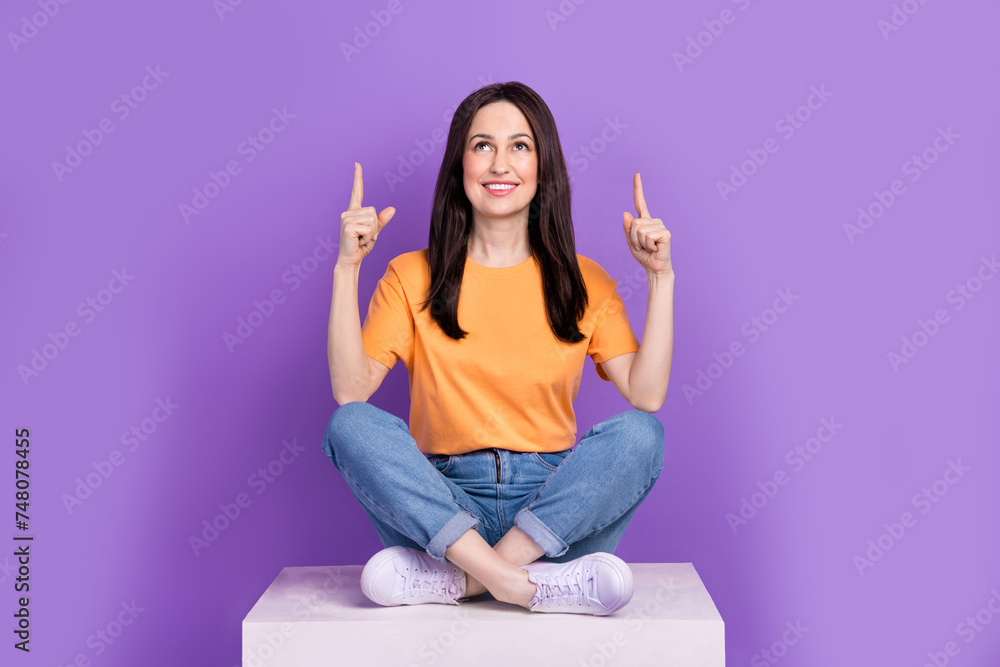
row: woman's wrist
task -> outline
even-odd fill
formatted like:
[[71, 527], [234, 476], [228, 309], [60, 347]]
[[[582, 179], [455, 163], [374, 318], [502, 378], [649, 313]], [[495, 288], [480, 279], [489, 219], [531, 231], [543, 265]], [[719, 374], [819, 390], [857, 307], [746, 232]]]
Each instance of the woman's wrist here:
[[354, 274], [356, 277], [359, 273], [360, 264], [351, 265], [339, 259], [338, 259], [334, 266], [334, 274], [336, 275], [340, 274], [347, 275]]
[[671, 269], [661, 272], [651, 272], [647, 274], [650, 287], [661, 285], [666, 285], [673, 286], [674, 280], [674, 273], [671, 267]]

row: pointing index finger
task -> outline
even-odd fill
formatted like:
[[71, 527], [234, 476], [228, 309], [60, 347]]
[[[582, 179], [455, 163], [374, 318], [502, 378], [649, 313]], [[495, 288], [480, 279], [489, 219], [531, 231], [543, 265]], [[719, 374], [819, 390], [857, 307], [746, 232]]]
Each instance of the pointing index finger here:
[[348, 210], [360, 209], [363, 195], [362, 170], [360, 163], [355, 162], [354, 178], [349, 206]]
[[636, 209], [639, 217], [644, 218], [651, 218], [644, 198], [640, 174], [636, 173], [633, 183], [634, 189], [634, 196]]

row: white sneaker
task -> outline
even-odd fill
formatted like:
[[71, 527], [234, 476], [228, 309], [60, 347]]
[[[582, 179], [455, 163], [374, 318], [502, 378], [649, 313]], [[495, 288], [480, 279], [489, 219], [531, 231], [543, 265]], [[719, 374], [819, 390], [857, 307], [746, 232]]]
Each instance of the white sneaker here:
[[564, 563], [534, 562], [521, 567], [528, 571], [529, 580], [536, 585], [536, 594], [529, 604], [529, 610], [541, 612], [574, 613], [598, 615], [607, 615], [619, 609], [629, 602], [634, 592], [634, 580], [632, 572], [624, 561], [612, 554], [599, 552]]
[[458, 599], [464, 595], [466, 588], [466, 578], [464, 570], [447, 561], [439, 562], [430, 557], [426, 552], [402, 546], [395, 546], [384, 549], [373, 556], [363, 569], [360, 582], [363, 593], [372, 601], [385, 606], [395, 606], [431, 603], [458, 604]]

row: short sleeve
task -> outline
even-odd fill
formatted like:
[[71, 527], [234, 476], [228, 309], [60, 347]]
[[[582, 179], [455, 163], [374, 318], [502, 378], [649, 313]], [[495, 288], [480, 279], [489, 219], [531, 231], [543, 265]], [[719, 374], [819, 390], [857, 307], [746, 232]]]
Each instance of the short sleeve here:
[[[587, 352], [594, 361], [599, 377], [606, 381], [611, 381], [598, 364], [620, 355], [638, 351], [639, 347], [639, 341], [630, 325], [623, 301], [617, 290], [613, 289], [611, 296], [598, 315]], [[612, 281], [613, 286], [617, 284]]]
[[383, 277], [378, 281], [370, 302], [368, 312], [362, 327], [362, 342], [368, 356], [382, 363], [391, 369], [400, 358], [408, 365], [413, 353], [414, 323], [404, 287], [391, 261]]

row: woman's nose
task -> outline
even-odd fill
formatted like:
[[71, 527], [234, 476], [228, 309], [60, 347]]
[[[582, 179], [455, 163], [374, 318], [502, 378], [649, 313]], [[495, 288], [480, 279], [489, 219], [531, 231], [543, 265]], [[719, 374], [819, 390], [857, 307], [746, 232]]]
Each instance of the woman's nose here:
[[498, 152], [491, 164], [491, 171], [498, 173], [503, 173], [509, 170], [506, 156]]

